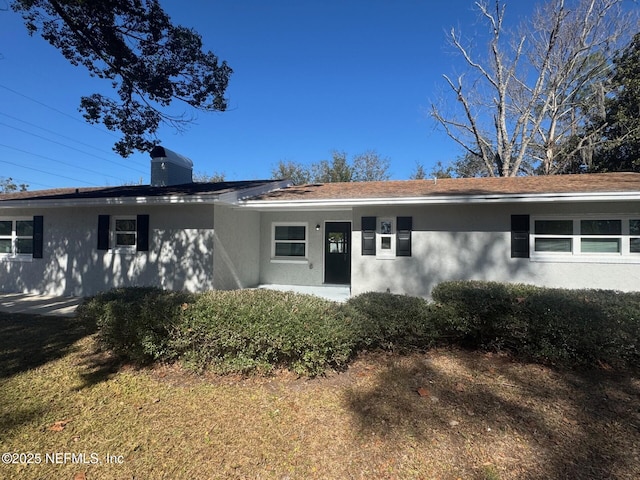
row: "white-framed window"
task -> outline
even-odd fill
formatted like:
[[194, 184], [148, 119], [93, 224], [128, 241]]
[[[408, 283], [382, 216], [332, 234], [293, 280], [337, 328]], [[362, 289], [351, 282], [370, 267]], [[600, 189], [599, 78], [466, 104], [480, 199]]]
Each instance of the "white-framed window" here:
[[388, 218], [378, 218], [377, 221], [376, 256], [379, 258], [395, 258], [396, 254], [396, 231], [395, 218], [390, 217]]
[[7, 258], [31, 258], [33, 254], [33, 237], [34, 233], [33, 218], [15, 218], [13, 219], [0, 219], [0, 257]]
[[635, 216], [625, 215], [600, 215], [596, 216], [565, 217], [546, 216], [532, 217], [531, 222], [530, 250], [532, 260], [601, 261], [640, 262], [640, 215]]
[[279, 261], [306, 262], [308, 251], [308, 223], [304, 222], [274, 222], [272, 225], [272, 236], [271, 255], [272, 261]]
[[115, 216], [100, 214], [98, 218], [97, 241], [97, 250], [128, 254], [132, 253], [149, 251], [150, 238], [149, 219], [149, 214], [129, 215], [125, 216], [121, 215]]
[[135, 251], [137, 244], [137, 221], [136, 217], [122, 217], [114, 216], [113, 221], [113, 241], [114, 249], [120, 251]]

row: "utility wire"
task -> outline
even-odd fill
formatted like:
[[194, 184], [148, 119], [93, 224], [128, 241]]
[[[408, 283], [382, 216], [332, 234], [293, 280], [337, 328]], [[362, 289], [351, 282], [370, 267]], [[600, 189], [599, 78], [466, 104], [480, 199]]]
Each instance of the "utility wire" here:
[[[83, 167], [78, 166], [75, 164], [56, 159], [39, 154], [31, 152], [14, 147], [2, 144], [0, 144], [0, 147], [11, 149], [11, 150], [42, 158], [51, 161], [75, 168], [73, 169], [82, 170], [94, 174], [107, 177], [113, 178], [119, 181], [126, 181], [125, 179], [111, 175], [107, 174], [94, 170]], [[0, 125], [2, 125], [1, 121]]]
[[16, 117], [11, 115], [4, 112], [0, 112], [0, 115], [7, 117], [12, 120], [25, 124], [38, 129], [81, 145], [95, 150], [108, 155], [112, 155], [113, 152], [106, 151], [88, 143], [82, 142], [72, 137], [67, 136], [46, 128], [27, 121]]
[[30, 187], [33, 185], [37, 185], [42, 187], [51, 188], [57, 188], [52, 185], [35, 182], [31, 182], [31, 181], [15, 177], [12, 175], [8, 176], [10, 177], [0, 177], [1, 178], [11, 178], [12, 181], [16, 182], [17, 186], [20, 186], [20, 184], [24, 184], [28, 187]]
[[34, 171], [35, 171], [49, 175], [67, 179], [72, 181], [77, 182], [83, 183], [92, 186], [100, 186], [95, 184], [63, 175], [50, 173], [50, 172], [32, 167], [25, 166], [17, 163], [4, 160], [0, 160], [0, 162]]
[[[7, 127], [42, 139], [65, 147], [83, 154], [91, 156], [107, 162], [112, 163], [121, 167], [130, 169], [136, 172], [145, 174], [146, 172], [126, 165], [122, 165], [116, 162], [76, 148], [65, 144], [45, 137], [2, 122], [0, 124]], [[61, 163], [83, 169], [81, 167], [76, 167], [75, 165], [67, 163], [47, 157], [42, 157]], [[2, 146], [26, 153], [30, 153], [33, 155], [40, 156], [42, 155], [35, 154], [4, 145]], [[102, 175], [102, 173], [95, 171], [84, 169], [85, 170]], [[122, 178], [104, 174], [107, 176], [121, 180]]]
[[0, 88], [2, 88], [28, 100], [44, 107], [84, 125], [89, 126], [103, 133], [105, 133], [113, 137], [117, 138], [117, 136], [111, 132], [97, 127], [94, 125], [85, 122], [72, 115], [50, 106], [40, 101], [19, 92], [8, 87], [4, 85], [0, 84]]

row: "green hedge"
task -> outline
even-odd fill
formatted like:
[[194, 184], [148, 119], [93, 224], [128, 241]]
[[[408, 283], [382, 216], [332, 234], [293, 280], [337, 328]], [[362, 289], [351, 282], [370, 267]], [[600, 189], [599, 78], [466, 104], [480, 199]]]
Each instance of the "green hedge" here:
[[88, 320], [95, 320], [98, 328], [98, 338], [103, 345], [124, 359], [139, 364], [147, 364], [157, 360], [170, 360], [176, 356], [170, 345], [170, 336], [181, 321], [180, 316], [181, 306], [194, 300], [194, 295], [184, 292], [171, 292], [151, 287], [130, 287], [128, 288], [117, 288], [86, 299], [77, 309], [77, 315]]
[[358, 328], [355, 340], [359, 348], [381, 348], [391, 350], [402, 350], [425, 349], [433, 346], [442, 340], [442, 326], [453, 312], [449, 309], [440, 305], [433, 304], [422, 298], [386, 293], [368, 292], [349, 299], [345, 307], [358, 321]]
[[98, 324], [100, 342], [126, 360], [140, 364], [156, 361], [179, 361], [196, 370], [209, 369], [220, 372], [266, 372], [282, 366], [304, 375], [317, 375], [330, 368], [343, 368], [360, 350], [381, 348], [396, 351], [416, 351], [439, 345], [455, 345], [474, 349], [506, 350], [528, 359], [564, 365], [640, 365], [640, 294], [593, 290], [560, 290], [521, 285], [466, 281], [440, 283], [432, 293], [432, 303], [420, 298], [384, 293], [365, 293], [340, 304], [313, 296], [267, 290], [214, 291], [201, 294], [163, 291], [155, 288], [121, 288], [88, 299], [78, 308], [78, 315]]
[[640, 365], [640, 293], [627, 293], [603, 290], [573, 290], [544, 288], [527, 285], [464, 281], [440, 283], [432, 292], [433, 300], [453, 308], [453, 316], [449, 316], [450, 326], [449, 332], [456, 343], [473, 348], [505, 349], [541, 361], [563, 364], [594, 365], [602, 362], [617, 365]]
[[224, 372], [268, 371], [277, 366], [287, 367], [300, 374], [316, 375], [331, 367], [342, 367], [347, 363], [354, 349], [353, 323], [344, 310], [337, 307], [335, 303], [313, 296], [266, 290], [238, 290], [234, 291], [213, 291], [201, 295], [183, 311], [182, 320], [170, 342], [173, 350], [190, 365], [198, 369], [209, 367]]
[[275, 367], [283, 366], [304, 375], [316, 375], [330, 368], [339, 368], [345, 365], [355, 350], [356, 338], [360, 323], [350, 317], [355, 313], [319, 297], [267, 290], [213, 291], [198, 295], [179, 292], [167, 292], [153, 288], [127, 288], [113, 290], [88, 299], [78, 308], [78, 315], [87, 319], [97, 319], [100, 343], [124, 359], [139, 364], [145, 364], [155, 361], [171, 361], [180, 360], [195, 370], [209, 369], [221, 372], [269, 371]]

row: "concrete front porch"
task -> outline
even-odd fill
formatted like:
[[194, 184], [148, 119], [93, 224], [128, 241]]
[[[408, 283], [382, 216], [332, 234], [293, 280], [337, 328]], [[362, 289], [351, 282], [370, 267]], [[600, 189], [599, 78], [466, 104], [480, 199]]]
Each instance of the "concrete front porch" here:
[[351, 294], [349, 285], [326, 285], [312, 286], [290, 285], [265, 284], [263, 285], [259, 285], [258, 288], [269, 289], [281, 291], [291, 291], [297, 293], [313, 295], [333, 301], [340, 302], [344, 302], [349, 299]]

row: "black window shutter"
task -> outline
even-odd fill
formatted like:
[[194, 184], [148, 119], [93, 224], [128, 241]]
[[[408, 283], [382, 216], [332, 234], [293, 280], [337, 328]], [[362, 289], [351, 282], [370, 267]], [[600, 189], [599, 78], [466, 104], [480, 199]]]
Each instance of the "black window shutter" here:
[[43, 258], [43, 216], [33, 216], [33, 247], [32, 254], [33, 258]]
[[411, 256], [411, 241], [412, 221], [412, 217], [397, 217], [396, 222], [397, 237], [396, 240], [396, 256]]
[[511, 258], [529, 258], [530, 254], [529, 249], [529, 229], [530, 222], [529, 215], [511, 215]]
[[361, 221], [362, 225], [362, 255], [376, 255], [376, 248], [375, 241], [376, 237], [375, 233], [376, 227], [376, 217], [362, 217]]
[[109, 246], [109, 238], [110, 216], [108, 215], [98, 215], [98, 239], [97, 250], [108, 250]]
[[136, 251], [149, 251], [149, 215], [137, 215], [137, 242]]

